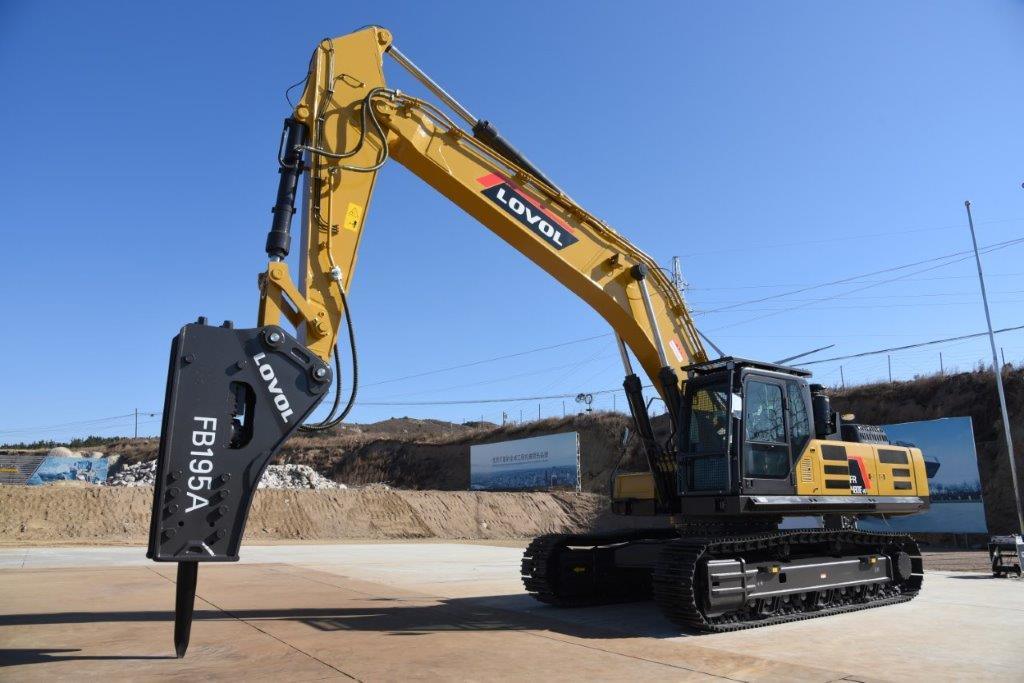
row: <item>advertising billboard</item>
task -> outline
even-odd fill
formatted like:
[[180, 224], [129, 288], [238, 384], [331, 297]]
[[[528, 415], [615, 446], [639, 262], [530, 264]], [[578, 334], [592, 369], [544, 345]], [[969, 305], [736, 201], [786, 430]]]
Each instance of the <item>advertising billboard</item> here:
[[890, 442], [896, 445], [915, 446], [921, 449], [926, 460], [931, 462], [929, 469], [938, 468], [928, 482], [932, 506], [927, 512], [906, 517], [895, 517], [884, 520], [864, 519], [860, 525], [862, 529], [952, 533], [987, 533], [987, 528], [971, 417], [952, 417], [933, 420], [883, 425]]
[[[913, 446], [921, 449], [931, 476], [928, 481], [931, 505], [928, 511], [912, 515], [881, 518], [862, 517], [857, 525], [861, 529], [875, 531], [926, 532], [941, 533], [987, 533], [987, 529], [971, 417], [952, 417], [933, 420], [883, 425], [889, 440], [894, 445]], [[789, 517], [783, 521], [783, 528], [821, 527], [820, 517]]]
[[579, 490], [579, 440], [577, 431], [480, 445], [472, 445], [470, 451], [470, 489], [495, 491], [565, 489]]

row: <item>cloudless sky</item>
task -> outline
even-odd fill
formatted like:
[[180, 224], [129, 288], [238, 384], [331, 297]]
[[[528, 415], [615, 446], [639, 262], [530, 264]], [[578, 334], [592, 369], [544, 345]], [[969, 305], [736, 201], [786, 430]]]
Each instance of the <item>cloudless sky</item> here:
[[[6, 312], [0, 344], [0, 442], [131, 432], [131, 419], [60, 425], [161, 408], [170, 339], [199, 314], [252, 327], [257, 309], [256, 274], [265, 268], [264, 242], [277, 182], [275, 158], [287, 86], [301, 79], [317, 40], [375, 22], [392, 30], [398, 46], [478, 116], [489, 119], [574, 198], [667, 266], [679, 254], [699, 327], [731, 354], [773, 360], [831, 343], [823, 358], [985, 330], [972, 260], [914, 273], [935, 263], [756, 303], [745, 302], [971, 248], [962, 201], [972, 199], [981, 245], [1024, 237], [1024, 92], [1024, 3], [1009, 0], [942, 2], [557, 2], [517, 6], [481, 2], [99, 3], [0, 0], [0, 81], [4, 86], [0, 229], [7, 256], [0, 278]], [[351, 295], [366, 402], [405, 402], [560, 394], [619, 387], [622, 373], [611, 336], [397, 383], [386, 380], [607, 333], [607, 324], [560, 285], [394, 162], [379, 177]], [[1024, 325], [1024, 246], [1011, 246], [984, 256], [996, 327]], [[359, 406], [351, 419], [367, 422], [399, 414], [457, 420], [535, 417], [538, 401], [458, 406]], [[947, 367], [969, 368], [987, 355], [985, 338], [892, 355], [894, 377], [936, 371], [941, 350]], [[842, 363], [847, 384], [887, 376], [884, 355]], [[422, 94], [422, 88], [389, 60], [385, 66], [391, 85]], [[1024, 333], [1000, 335], [1009, 361], [1024, 357]], [[826, 385], [840, 383], [839, 362], [811, 366]], [[623, 407], [621, 397], [601, 393], [594, 407]], [[561, 399], [540, 402], [542, 415], [562, 414]], [[140, 432], [156, 433], [159, 422], [144, 415]]]

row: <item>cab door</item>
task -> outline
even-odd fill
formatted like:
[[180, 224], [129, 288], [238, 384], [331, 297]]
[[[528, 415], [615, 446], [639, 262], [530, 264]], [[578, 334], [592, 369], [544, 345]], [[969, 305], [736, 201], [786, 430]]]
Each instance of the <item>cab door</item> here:
[[742, 448], [743, 488], [745, 493], [771, 495], [793, 494], [795, 490], [791, 477], [792, 463], [786, 404], [786, 386], [784, 381], [767, 376], [751, 374], [744, 377], [743, 405]]

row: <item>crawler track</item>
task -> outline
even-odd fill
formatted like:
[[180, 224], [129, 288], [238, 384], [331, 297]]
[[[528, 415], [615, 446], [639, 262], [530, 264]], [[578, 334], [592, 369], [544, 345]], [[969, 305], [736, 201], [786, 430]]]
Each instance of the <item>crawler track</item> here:
[[[851, 531], [796, 530], [720, 538], [682, 538], [671, 541], [664, 547], [653, 575], [653, 598], [664, 614], [678, 626], [708, 632], [726, 632], [854, 611], [908, 601], [918, 594], [923, 578], [920, 553], [916, 542], [908, 535]], [[742, 557], [800, 556], [814, 552], [824, 546], [838, 549], [844, 555], [905, 552], [911, 557], [912, 576], [888, 584], [844, 590], [836, 589], [801, 593], [752, 608], [748, 606], [713, 617], [706, 615], [703, 604], [706, 591], [701, 565], [708, 559]]]
[[677, 533], [671, 530], [647, 530], [578, 535], [555, 534], [538, 537], [525, 550], [521, 566], [522, 581], [527, 591], [540, 602], [561, 607], [580, 607], [651, 599], [650, 572], [620, 569], [585, 552], [579, 556], [579, 566], [587, 569], [579, 574], [566, 569], [566, 562], [570, 561], [575, 548], [608, 548], [643, 539], [671, 539], [677, 537]]

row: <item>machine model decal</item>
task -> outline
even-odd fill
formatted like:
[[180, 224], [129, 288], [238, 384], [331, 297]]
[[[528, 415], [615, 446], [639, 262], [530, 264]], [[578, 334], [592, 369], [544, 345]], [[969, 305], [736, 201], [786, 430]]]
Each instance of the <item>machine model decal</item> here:
[[578, 239], [571, 234], [571, 228], [551, 213], [540, 207], [521, 190], [508, 180], [497, 174], [491, 174], [480, 178], [478, 182], [485, 186], [483, 194], [554, 248], [560, 250], [577, 243]]
[[261, 362], [267, 356], [261, 352], [252, 357], [257, 364], [261, 376], [266, 383], [268, 390], [273, 397], [273, 401], [284, 423], [288, 423], [288, 419], [293, 413], [288, 400], [280, 387], [272, 366], [267, 362]]
[[216, 437], [217, 419], [210, 417], [193, 417], [193, 421], [200, 423], [192, 430], [189, 469], [191, 475], [187, 481], [187, 494], [191, 500], [191, 505], [186, 510], [186, 514], [207, 506], [210, 501], [196, 492], [211, 489], [213, 478], [211, 474], [214, 466], [213, 457], [213, 447]]
[[867, 474], [865, 465], [862, 457], [850, 455], [849, 458], [850, 480], [850, 486], [852, 494], [865, 494], [872, 488], [870, 480]]

